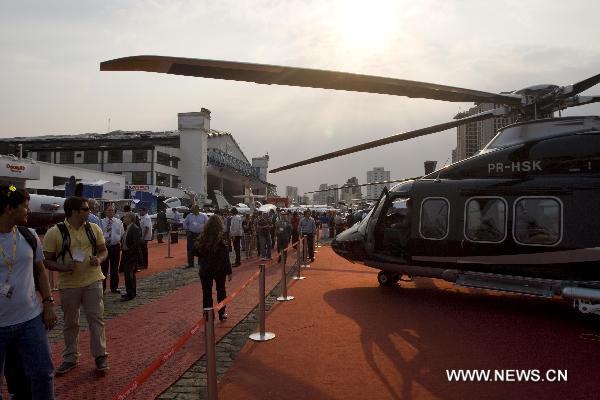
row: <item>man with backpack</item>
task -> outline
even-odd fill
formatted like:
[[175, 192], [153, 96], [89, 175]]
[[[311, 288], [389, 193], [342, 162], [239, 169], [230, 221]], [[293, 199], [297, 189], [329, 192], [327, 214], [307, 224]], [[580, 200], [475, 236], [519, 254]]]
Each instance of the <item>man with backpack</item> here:
[[65, 345], [62, 364], [55, 371], [57, 375], [65, 374], [77, 366], [79, 355], [77, 347], [79, 332], [79, 322], [80, 308], [82, 305], [86, 316], [90, 333], [91, 352], [95, 359], [96, 369], [101, 372], [108, 369], [103, 311], [104, 311], [102, 282], [104, 278], [100, 265], [107, 258], [108, 254], [102, 230], [97, 224], [87, 222], [89, 210], [87, 199], [80, 197], [70, 197], [64, 201], [65, 221], [57, 224], [48, 230], [43, 241], [45, 264], [48, 269], [59, 271], [59, 289], [64, 318], [63, 334]]
[[[53, 366], [47, 337], [44, 328], [52, 329], [57, 321], [49, 281], [44, 267], [42, 250], [36, 232], [25, 227], [29, 211], [29, 195], [26, 191], [13, 186], [0, 185], [0, 382], [4, 367], [9, 392], [17, 398], [54, 399]], [[36, 286], [42, 297], [41, 303], [35, 293]]]

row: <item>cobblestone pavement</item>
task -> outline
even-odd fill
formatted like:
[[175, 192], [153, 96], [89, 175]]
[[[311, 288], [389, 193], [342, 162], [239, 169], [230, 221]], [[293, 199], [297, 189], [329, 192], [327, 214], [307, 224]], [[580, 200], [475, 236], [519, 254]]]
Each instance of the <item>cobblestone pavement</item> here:
[[[137, 280], [137, 295], [134, 300], [123, 302], [120, 299], [120, 294], [116, 293], [106, 292], [104, 298], [104, 318], [107, 320], [126, 313], [132, 309], [150, 303], [171, 293], [178, 289], [198, 280], [198, 268], [184, 268], [181, 266], [169, 270], [160, 272], [145, 278]], [[57, 305], [56, 310], [58, 321], [57, 326], [52, 330], [48, 332], [48, 338], [50, 343], [58, 342], [63, 340], [63, 336], [62, 327], [64, 322], [63, 313], [61, 307]], [[87, 322], [83, 309], [81, 309], [80, 330], [87, 330]], [[235, 257], [234, 253], [230, 253], [230, 257], [233, 264]], [[242, 261], [246, 260], [245, 255], [242, 253]], [[120, 288], [120, 292], [124, 293], [124, 288]]]
[[[259, 322], [259, 311], [258, 306], [250, 313], [216, 344], [217, 373], [219, 381], [231, 366], [237, 354], [249, 339], [249, 335], [257, 331], [257, 327]], [[158, 397], [159, 400], [201, 400], [208, 399], [207, 390], [206, 367], [206, 356], [204, 355], [191, 367], [167, 390]], [[277, 301], [276, 299], [280, 291], [279, 284], [273, 290], [265, 299], [265, 309], [268, 311]]]

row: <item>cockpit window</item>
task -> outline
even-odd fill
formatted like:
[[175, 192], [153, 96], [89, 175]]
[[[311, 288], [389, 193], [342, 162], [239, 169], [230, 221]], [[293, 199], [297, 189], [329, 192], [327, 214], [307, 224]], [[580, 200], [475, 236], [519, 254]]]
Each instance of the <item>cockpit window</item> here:
[[473, 198], [468, 200], [465, 205], [465, 236], [468, 240], [476, 242], [491, 242], [495, 243], [503, 241], [506, 237], [506, 213], [507, 207], [505, 199], [497, 198], [482, 197], [480, 198]]
[[553, 246], [560, 242], [562, 233], [562, 205], [559, 199], [546, 197], [524, 197], [519, 199], [515, 202], [514, 219], [514, 238], [517, 243], [531, 245]]
[[421, 236], [426, 239], [441, 240], [447, 236], [449, 223], [449, 204], [447, 199], [443, 198], [428, 198], [422, 201], [420, 217], [420, 224], [419, 228]]

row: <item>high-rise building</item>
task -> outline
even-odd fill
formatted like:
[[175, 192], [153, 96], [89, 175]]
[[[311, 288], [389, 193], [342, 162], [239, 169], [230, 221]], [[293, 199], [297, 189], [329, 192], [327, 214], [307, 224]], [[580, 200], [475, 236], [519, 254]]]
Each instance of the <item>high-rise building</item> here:
[[345, 202], [347, 204], [355, 203], [357, 199], [362, 199], [362, 192], [360, 187], [356, 187], [355, 185], [358, 185], [358, 178], [354, 177], [347, 180], [347, 181], [341, 188], [340, 200]]
[[[497, 130], [516, 121], [516, 116], [492, 118], [485, 120], [468, 123], [457, 127], [457, 146], [452, 155], [452, 161], [455, 162], [470, 157], [486, 146], [496, 134]], [[457, 119], [462, 118], [504, 106], [488, 103], [476, 103], [476, 105], [468, 110], [457, 114], [454, 118]]]
[[290, 186], [286, 186], [286, 197], [289, 199], [290, 203], [297, 203], [299, 199], [298, 198], [298, 188], [296, 187]]
[[339, 200], [338, 186], [337, 184], [331, 185], [325, 183], [319, 185], [319, 192], [313, 194], [313, 203], [316, 204], [325, 205], [323, 204], [333, 205], [337, 204]]
[[310, 199], [308, 195], [303, 195], [299, 197], [299, 204], [303, 204], [306, 205], [310, 204]]
[[[390, 171], [385, 171], [383, 167], [374, 167], [372, 171], [367, 171], [367, 183], [381, 182], [390, 180]], [[376, 185], [371, 185], [367, 186], [367, 199], [376, 199], [380, 196], [383, 189], [386, 185], [384, 184], [380, 184]]]

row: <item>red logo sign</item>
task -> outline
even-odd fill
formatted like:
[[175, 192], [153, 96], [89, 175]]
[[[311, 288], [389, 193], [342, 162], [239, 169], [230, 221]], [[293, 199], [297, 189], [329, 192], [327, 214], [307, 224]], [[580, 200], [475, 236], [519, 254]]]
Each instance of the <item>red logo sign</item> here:
[[12, 165], [8, 163], [7, 162], [6, 166], [11, 172], [20, 173], [24, 171], [25, 171], [26, 167], [23, 165]]

